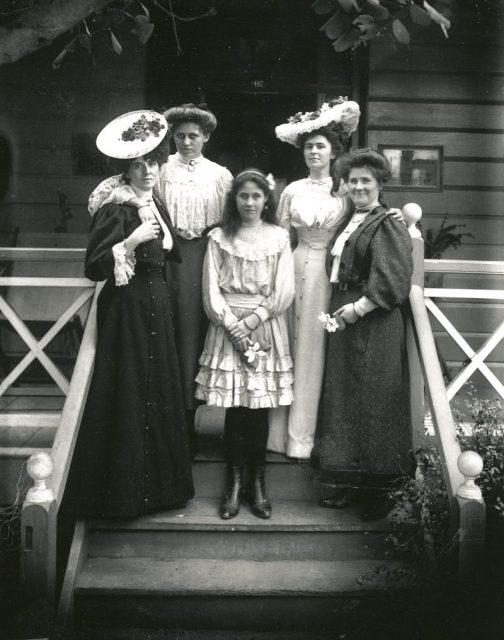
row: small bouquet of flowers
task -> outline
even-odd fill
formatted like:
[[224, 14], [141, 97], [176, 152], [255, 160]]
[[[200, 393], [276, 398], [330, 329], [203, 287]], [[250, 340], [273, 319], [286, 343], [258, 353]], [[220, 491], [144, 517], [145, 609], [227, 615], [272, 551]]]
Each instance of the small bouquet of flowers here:
[[332, 333], [339, 329], [345, 329], [345, 322], [341, 317], [336, 314], [331, 315], [327, 313], [322, 312], [318, 315], [318, 319], [323, 325], [323, 329], [330, 333]]

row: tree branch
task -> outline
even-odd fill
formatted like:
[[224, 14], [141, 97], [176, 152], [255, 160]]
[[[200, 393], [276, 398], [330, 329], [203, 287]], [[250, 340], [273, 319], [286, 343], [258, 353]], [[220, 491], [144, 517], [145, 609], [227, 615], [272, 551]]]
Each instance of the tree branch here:
[[5, 27], [0, 27], [0, 65], [12, 63], [28, 54], [51, 44], [54, 39], [66, 32], [92, 13], [98, 11], [111, 4], [112, 0], [80, 0], [76, 2], [72, 0], [41, 0], [37, 5], [20, 16]]

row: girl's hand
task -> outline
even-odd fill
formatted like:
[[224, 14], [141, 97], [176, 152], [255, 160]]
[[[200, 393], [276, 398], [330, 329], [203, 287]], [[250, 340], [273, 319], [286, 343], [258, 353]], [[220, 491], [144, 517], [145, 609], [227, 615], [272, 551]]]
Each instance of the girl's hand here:
[[249, 345], [249, 341], [246, 338], [238, 340], [236, 339], [231, 339], [234, 349], [241, 353], [243, 353], [248, 350]]
[[359, 317], [355, 310], [353, 303], [349, 303], [344, 305], [337, 310], [333, 315], [338, 316], [343, 319], [346, 324], [354, 324], [359, 318]]
[[252, 331], [252, 329], [247, 326], [243, 320], [241, 320], [231, 325], [228, 329], [231, 341], [239, 340], [237, 341], [245, 340], [249, 336]]
[[390, 215], [395, 219], [406, 224], [403, 214], [401, 210], [402, 209], [395, 208], [391, 208], [387, 211], [387, 215]]

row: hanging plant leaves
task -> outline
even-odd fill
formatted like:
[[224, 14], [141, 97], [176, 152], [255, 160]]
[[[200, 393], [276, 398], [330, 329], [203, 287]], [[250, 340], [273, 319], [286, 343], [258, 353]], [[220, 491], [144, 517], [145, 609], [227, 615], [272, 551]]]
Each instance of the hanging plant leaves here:
[[392, 24], [392, 31], [394, 36], [399, 43], [404, 44], [409, 44], [410, 40], [410, 35], [407, 29], [399, 19], [395, 19]]
[[84, 34], [80, 34], [77, 39], [78, 45], [86, 50], [86, 51], [91, 52], [91, 36], [86, 33]]
[[336, 0], [315, 0], [311, 6], [312, 10], [318, 15], [323, 15], [329, 13], [334, 10], [337, 6]]
[[120, 55], [122, 52], [122, 46], [112, 31], [111, 32], [111, 40], [113, 49], [116, 54]]
[[146, 6], [141, 3], [143, 2], [139, 2], [140, 5], [145, 14], [146, 17], [150, 19], [150, 14], [149, 10]]
[[334, 50], [338, 52], [344, 51], [350, 48], [355, 48], [360, 41], [361, 37], [360, 29], [353, 27], [338, 39], [334, 41], [333, 46]]
[[366, 0], [366, 1], [362, 8], [363, 13], [367, 14], [380, 21], [385, 20], [389, 17], [389, 12], [387, 8], [381, 5], [378, 0]]
[[63, 61], [65, 57], [68, 53], [68, 51], [65, 47], [52, 62], [52, 68], [56, 70], [60, 68]]
[[353, 21], [349, 15], [340, 10], [339, 10], [319, 29], [324, 31], [329, 38], [334, 40], [340, 37], [350, 29]]
[[368, 15], [363, 14], [359, 16], [354, 20], [353, 24], [359, 28], [361, 35], [361, 40], [369, 40], [376, 36], [378, 32], [378, 26], [377, 26], [374, 18]]
[[135, 26], [131, 29], [131, 33], [137, 36], [140, 42], [144, 44], [148, 41], [152, 34], [154, 29], [154, 24], [150, 22], [148, 17], [144, 15], [138, 15], [134, 17], [135, 22]]
[[345, 12], [349, 12], [356, 9], [356, 4], [355, 0], [338, 0], [338, 2], [341, 7]]
[[410, 5], [410, 14], [413, 21], [417, 24], [423, 26], [428, 26], [431, 21], [429, 14], [423, 9], [414, 3]]

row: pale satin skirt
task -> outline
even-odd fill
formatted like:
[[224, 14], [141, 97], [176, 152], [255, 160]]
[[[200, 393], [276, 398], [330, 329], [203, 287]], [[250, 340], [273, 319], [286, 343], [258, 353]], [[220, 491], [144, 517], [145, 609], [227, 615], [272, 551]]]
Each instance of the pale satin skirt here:
[[328, 243], [334, 232], [313, 228], [299, 228], [298, 233], [298, 245], [294, 252], [296, 287], [295, 300], [289, 311], [289, 329], [292, 353], [294, 360], [294, 401], [290, 407], [281, 407], [270, 411], [270, 431], [267, 449], [296, 458], [309, 458], [313, 446], [319, 400], [321, 392], [325, 358], [325, 346], [326, 336], [318, 317], [321, 311], [328, 312], [331, 290], [326, 271], [326, 252]]

